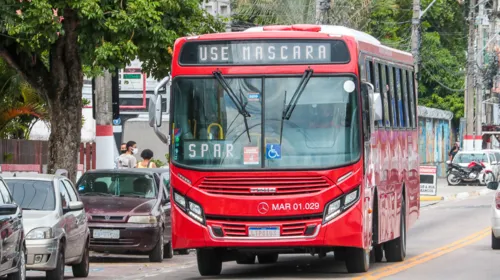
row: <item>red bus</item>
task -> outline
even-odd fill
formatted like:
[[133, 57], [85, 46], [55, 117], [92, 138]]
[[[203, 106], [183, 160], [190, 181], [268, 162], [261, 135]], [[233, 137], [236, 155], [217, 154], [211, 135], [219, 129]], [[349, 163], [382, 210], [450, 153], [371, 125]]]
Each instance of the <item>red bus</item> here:
[[294, 25], [256, 27], [243, 32], [210, 34], [181, 38], [175, 41], [171, 71], [169, 139], [155, 127], [161, 124], [161, 109], [156, 108], [150, 120], [156, 131], [170, 146], [172, 239], [174, 249], [196, 249], [200, 275], [220, 275], [223, 262], [234, 261], [243, 264], [277, 262], [279, 254], [309, 253], [324, 258], [329, 251], [345, 261], [348, 272], [366, 272], [373, 261], [403, 261], [406, 254], [406, 232], [419, 218], [419, 170], [417, 118], [417, 94], [411, 54], [387, 47], [368, 34], [339, 26]]

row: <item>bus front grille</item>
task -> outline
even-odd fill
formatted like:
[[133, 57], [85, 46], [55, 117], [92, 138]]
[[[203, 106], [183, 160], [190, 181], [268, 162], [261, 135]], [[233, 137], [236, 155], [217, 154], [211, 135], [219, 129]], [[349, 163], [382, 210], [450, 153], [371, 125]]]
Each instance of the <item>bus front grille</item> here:
[[258, 196], [281, 195], [311, 194], [316, 193], [328, 188], [332, 185], [324, 178], [320, 176], [304, 177], [292, 176], [294, 177], [280, 177], [276, 178], [270, 177], [233, 177], [205, 177], [198, 186], [202, 190], [214, 194], [241, 196]]

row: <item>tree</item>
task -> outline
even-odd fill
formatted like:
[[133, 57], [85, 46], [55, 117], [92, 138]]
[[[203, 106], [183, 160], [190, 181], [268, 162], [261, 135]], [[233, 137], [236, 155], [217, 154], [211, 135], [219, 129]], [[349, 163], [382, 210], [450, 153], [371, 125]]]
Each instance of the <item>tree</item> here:
[[[465, 75], [464, 68], [466, 61], [465, 53], [467, 48], [467, 24], [464, 18], [468, 4], [461, 3], [455, 0], [438, 0], [427, 12], [421, 21], [420, 58], [419, 64], [420, 72], [418, 79], [419, 104], [425, 106], [452, 111], [454, 115], [454, 123], [457, 124], [459, 119], [464, 113], [464, 83]], [[384, 43], [395, 48], [411, 52], [411, 36], [412, 0], [375, 0], [372, 4], [370, 20], [365, 31], [376, 37]], [[427, 7], [432, 0], [423, 0], [421, 4], [423, 8]]]
[[[313, 25], [316, 21], [316, 0], [283, 0], [279, 1], [271, 0], [232, 0], [234, 15], [233, 26], [237, 29], [243, 29], [249, 26], [258, 25], [289, 24], [308, 23]], [[337, 0], [331, 2], [329, 10], [326, 15], [326, 22], [329, 24], [337, 24], [355, 28], [358, 28], [364, 24], [367, 18], [369, 11], [369, 4], [372, 0]]]
[[77, 156], [80, 138], [83, 75], [94, 76], [106, 69], [112, 70], [123, 67], [136, 57], [140, 59], [146, 72], [156, 78], [165, 77], [168, 73], [171, 61], [171, 49], [176, 38], [190, 34], [215, 32], [223, 29], [223, 24], [202, 10], [198, 0], [23, 0], [0, 0], [0, 56], [20, 74], [47, 102], [50, 116], [49, 161], [48, 169], [51, 173], [60, 168], [67, 169], [72, 179], [76, 176]]

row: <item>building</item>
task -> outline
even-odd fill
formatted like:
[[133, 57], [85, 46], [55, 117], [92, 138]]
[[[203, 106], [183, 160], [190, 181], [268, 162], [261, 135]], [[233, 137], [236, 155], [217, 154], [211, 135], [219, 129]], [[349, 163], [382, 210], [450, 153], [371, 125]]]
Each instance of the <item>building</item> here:
[[[230, 0], [203, 0], [202, 4], [203, 10], [204, 8], [207, 12], [216, 17], [219, 16], [225, 18], [229, 18], [231, 15], [231, 9]], [[231, 24], [228, 20], [228, 22], [226, 26], [226, 32], [231, 32]]]

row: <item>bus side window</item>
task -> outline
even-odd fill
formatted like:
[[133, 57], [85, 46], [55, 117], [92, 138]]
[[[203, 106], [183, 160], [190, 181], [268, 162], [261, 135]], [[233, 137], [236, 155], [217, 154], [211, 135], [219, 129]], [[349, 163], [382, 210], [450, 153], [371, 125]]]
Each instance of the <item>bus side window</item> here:
[[398, 121], [396, 105], [396, 93], [394, 81], [394, 68], [391, 66], [386, 66], [388, 79], [389, 89], [388, 93], [389, 91], [388, 97], [390, 101], [390, 105], [391, 121], [391, 126], [392, 128], [396, 128], [400, 125], [398, 125]]
[[413, 111], [412, 115], [413, 121], [413, 128], [416, 128], [417, 124], [418, 117], [417, 114], [417, 91], [415, 83], [414, 84], [415, 79], [413, 71], [411, 71], [412, 97], [413, 101], [413, 105], [412, 107]]
[[376, 91], [380, 93], [380, 97], [382, 100], [382, 120], [378, 122], [378, 126], [381, 127], [385, 127], [386, 116], [385, 112], [387, 111], [387, 107], [385, 105], [385, 97], [383, 93], [385, 91], [384, 89], [385, 85], [384, 84], [384, 80], [382, 77], [382, 71], [383, 67], [377, 61], [377, 68], [376, 66], [378, 79], [377, 80], [377, 86]]
[[408, 83], [407, 87], [408, 87], [409, 102], [410, 108], [409, 113], [410, 111], [410, 126], [411, 128], [415, 128], [415, 116], [416, 114], [415, 109], [414, 88], [413, 74], [411, 71], [407, 71], [407, 75]]
[[407, 79], [407, 75], [406, 70], [402, 70], [402, 76], [403, 86], [402, 84], [403, 92], [403, 107], [404, 113], [405, 127], [410, 127], [410, 122], [409, 117], [410, 113], [409, 108], [410, 108], [408, 91], [407, 84], [408, 84]]
[[391, 127], [392, 117], [391, 107], [390, 96], [389, 89], [390, 91], [389, 80], [389, 73], [388, 69], [386, 65], [381, 65], [382, 73], [382, 94], [383, 98], [382, 100], [384, 104], [384, 121], [385, 127]]

